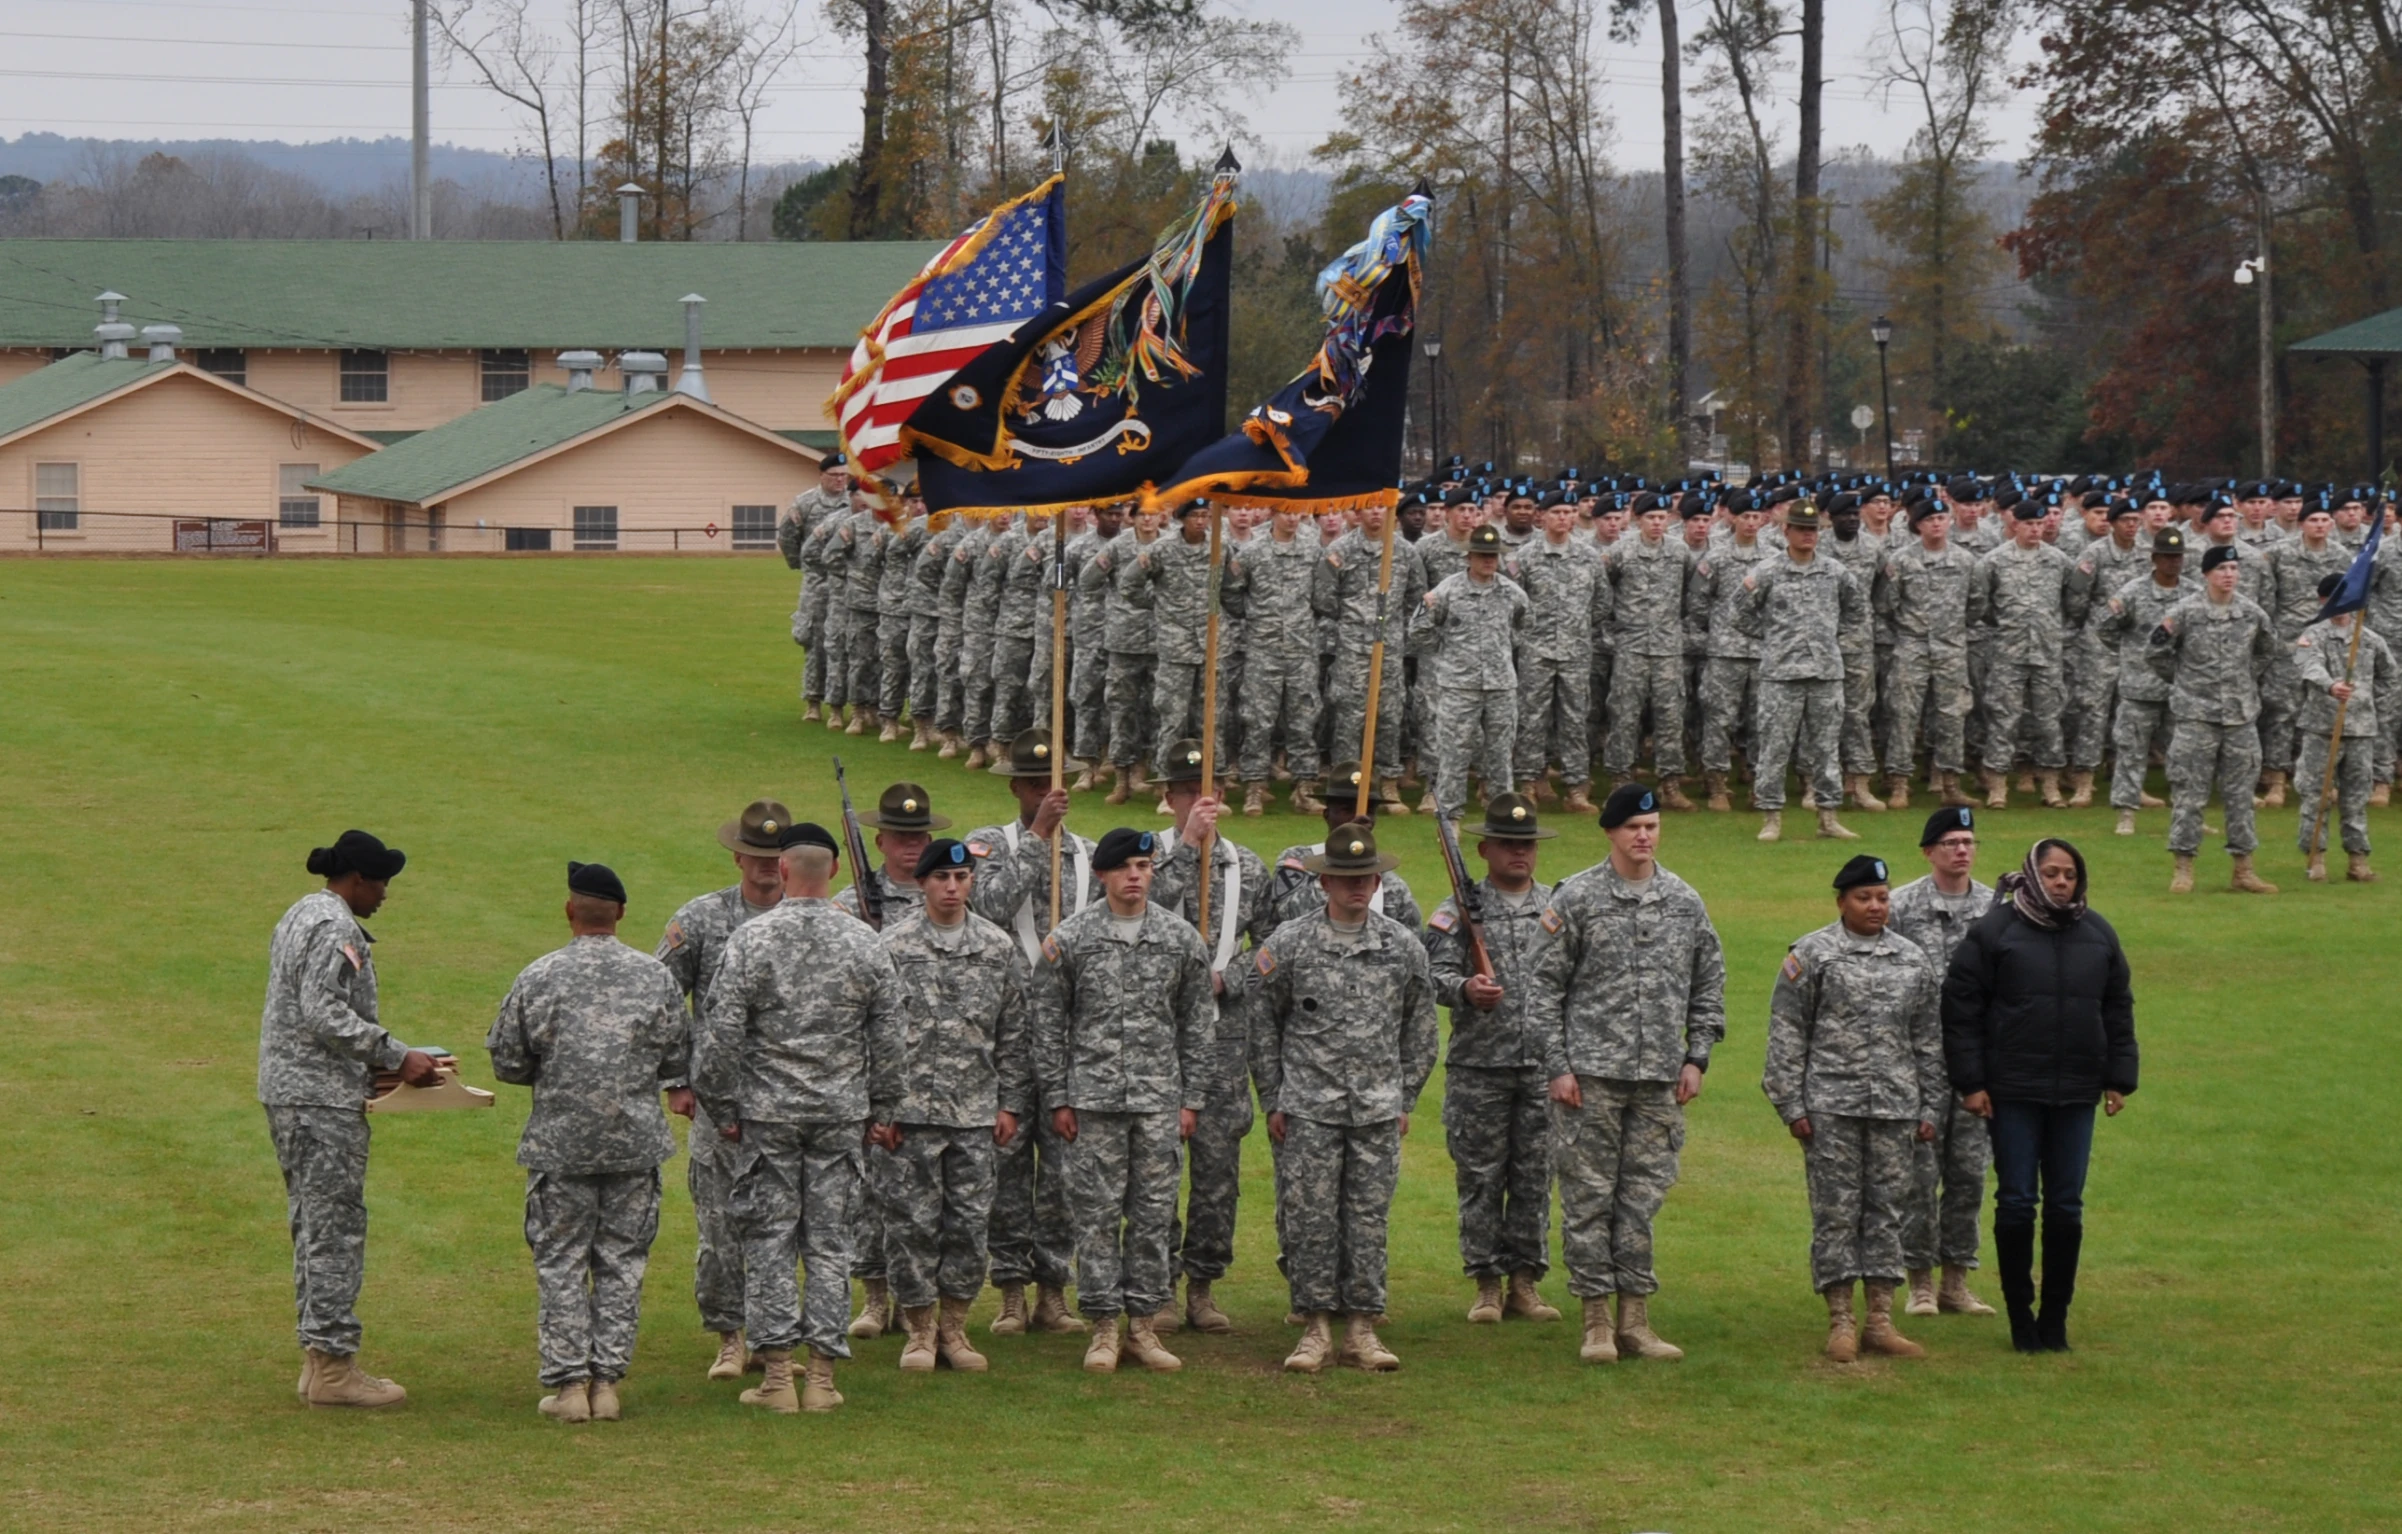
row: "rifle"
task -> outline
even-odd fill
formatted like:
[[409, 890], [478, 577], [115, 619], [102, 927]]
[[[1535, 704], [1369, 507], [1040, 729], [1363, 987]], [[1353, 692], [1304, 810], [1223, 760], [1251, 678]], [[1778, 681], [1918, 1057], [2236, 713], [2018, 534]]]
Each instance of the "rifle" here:
[[1495, 973], [1484, 938], [1480, 896], [1465, 864], [1458, 838], [1456, 816], [1437, 811], [1438, 842], [1452, 889], [1455, 907], [1461, 919], [1475, 974], [1490, 981]]
[[880, 930], [883, 922], [883, 899], [876, 887], [867, 856], [865, 840], [849, 794], [843, 767], [838, 756], [832, 762], [841, 801], [845, 845], [853, 867], [853, 887], [858, 897], [861, 917], [873, 929]]

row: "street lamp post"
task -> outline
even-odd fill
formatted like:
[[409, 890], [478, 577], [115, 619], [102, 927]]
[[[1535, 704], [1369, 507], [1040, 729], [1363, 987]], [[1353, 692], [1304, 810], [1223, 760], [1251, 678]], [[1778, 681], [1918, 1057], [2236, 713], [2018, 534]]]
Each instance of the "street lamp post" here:
[[1871, 324], [1871, 334], [1878, 351], [1886, 481], [1890, 485], [1894, 480], [1893, 446], [1888, 359], [1888, 350], [1894, 327], [1888, 318], [1880, 314]]
[[1432, 472], [1443, 441], [1441, 427], [1438, 361], [1442, 351], [1442, 342], [1436, 338], [1423, 341], [1422, 350], [1428, 362], [1428, 377], [1430, 424], [1429, 464]]
[[2268, 259], [2265, 253], [2238, 263], [2231, 280], [2238, 286], [2255, 286], [2258, 291], [2258, 401], [2260, 448], [2260, 474], [2265, 479], [2275, 473], [2276, 400], [2274, 362], [2274, 316]]

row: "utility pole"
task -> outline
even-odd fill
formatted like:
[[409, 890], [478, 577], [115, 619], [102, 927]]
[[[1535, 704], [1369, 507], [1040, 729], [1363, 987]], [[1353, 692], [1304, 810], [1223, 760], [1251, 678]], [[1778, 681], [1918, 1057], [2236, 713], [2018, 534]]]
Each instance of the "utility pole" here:
[[430, 179], [430, 67], [428, 0], [412, 0], [412, 129], [410, 175], [410, 239], [428, 240], [432, 239], [432, 201]]

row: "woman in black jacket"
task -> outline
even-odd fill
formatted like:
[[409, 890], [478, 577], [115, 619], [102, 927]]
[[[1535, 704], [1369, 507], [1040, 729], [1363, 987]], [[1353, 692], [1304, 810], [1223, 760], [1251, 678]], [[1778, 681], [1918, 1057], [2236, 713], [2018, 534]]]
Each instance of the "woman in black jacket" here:
[[[1951, 1079], [1966, 1109], [1988, 1120], [1998, 1184], [1994, 1220], [1995, 1251], [2015, 1346], [2021, 1351], [2067, 1351], [2066, 1317], [2073, 1295], [2082, 1239], [2082, 1191], [2091, 1149], [2096, 1099], [2114, 1117], [2137, 1086], [2138, 1062], [2129, 966], [2113, 927], [2086, 907], [2087, 871], [2081, 855], [2066, 841], [2048, 837], [2032, 847], [2021, 870], [2003, 876], [1994, 908], [1972, 925], [1952, 956], [1942, 996], [1944, 1042]], [[2038, 1314], [2033, 1269], [2038, 1197], [2043, 1209], [2043, 1281]]]

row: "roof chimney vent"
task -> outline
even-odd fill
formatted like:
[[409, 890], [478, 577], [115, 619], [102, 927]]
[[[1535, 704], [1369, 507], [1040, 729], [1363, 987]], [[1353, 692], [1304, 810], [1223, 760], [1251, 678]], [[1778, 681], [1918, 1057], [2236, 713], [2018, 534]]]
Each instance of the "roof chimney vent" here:
[[180, 327], [168, 322], [143, 327], [139, 334], [148, 347], [148, 361], [155, 363], [176, 361], [176, 349], [184, 337]]
[[590, 391], [594, 386], [594, 374], [604, 363], [600, 354], [591, 350], [573, 350], [559, 353], [558, 364], [568, 372], [567, 393]]
[[639, 204], [645, 190], [637, 183], [628, 182], [616, 188], [620, 211], [619, 240], [624, 243], [635, 243], [638, 239]]
[[682, 370], [675, 386], [675, 392], [706, 402], [710, 400], [704, 376], [701, 346], [701, 308], [707, 300], [696, 292], [684, 296], [680, 301], [684, 308], [685, 328], [685, 344]]
[[125, 359], [128, 355], [126, 343], [135, 336], [134, 327], [121, 321], [119, 305], [127, 301], [127, 296], [109, 289], [96, 297], [103, 309], [103, 320], [94, 333], [101, 343], [100, 354], [104, 359]]
[[645, 351], [629, 351], [619, 355], [618, 364], [625, 381], [624, 393], [629, 396], [661, 392], [668, 364], [662, 353]]

